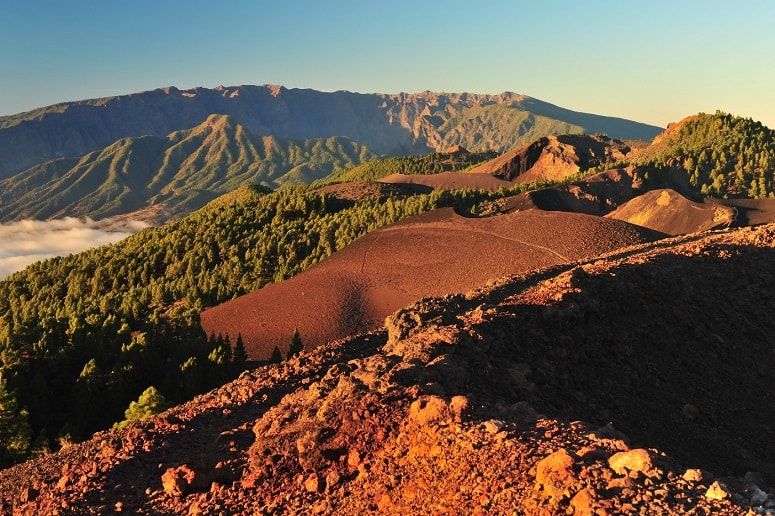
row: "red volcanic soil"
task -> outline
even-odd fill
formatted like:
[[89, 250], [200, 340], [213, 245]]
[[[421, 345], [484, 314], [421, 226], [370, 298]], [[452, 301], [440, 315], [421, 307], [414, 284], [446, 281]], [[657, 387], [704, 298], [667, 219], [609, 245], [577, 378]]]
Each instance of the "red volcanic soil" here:
[[687, 234], [706, 230], [732, 226], [735, 222], [736, 212], [734, 208], [717, 203], [710, 203], [694, 202], [671, 189], [662, 189], [650, 191], [625, 203], [612, 212], [606, 215], [606, 217], [622, 220], [671, 235]]
[[483, 218], [466, 218], [447, 208], [427, 213], [370, 233], [304, 273], [205, 311], [200, 316], [205, 333], [230, 335], [232, 341], [241, 333], [251, 359], [266, 359], [276, 344], [285, 352], [296, 327], [307, 349], [354, 334], [380, 327], [385, 317], [397, 309], [421, 298], [465, 292], [502, 276], [521, 273], [615, 250], [624, 246], [658, 239], [664, 235], [623, 222], [573, 213], [530, 210]]
[[415, 175], [393, 174], [379, 180], [383, 183], [420, 185], [430, 187], [434, 189], [447, 190], [469, 188], [476, 190], [484, 190], [497, 191], [500, 187], [509, 188], [515, 184], [510, 181], [505, 180], [486, 173], [475, 174], [471, 173], [449, 172], [429, 175]]

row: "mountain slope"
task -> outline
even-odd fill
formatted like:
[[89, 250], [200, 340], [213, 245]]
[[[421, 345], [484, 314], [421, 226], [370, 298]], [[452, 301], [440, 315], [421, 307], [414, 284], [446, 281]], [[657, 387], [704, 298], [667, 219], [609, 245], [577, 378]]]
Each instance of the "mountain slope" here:
[[645, 193], [626, 202], [605, 216], [611, 218], [622, 220], [671, 235], [688, 234], [706, 230], [732, 226], [736, 221], [737, 212], [734, 208], [715, 203], [707, 203], [691, 201], [674, 190], [668, 189], [657, 189]]
[[766, 127], [759, 122], [730, 115], [719, 111], [712, 115], [703, 113], [685, 118], [678, 123], [672, 124], [648, 146], [633, 156], [632, 161], [638, 164], [673, 168], [684, 172], [694, 188], [704, 196], [738, 198], [763, 198], [775, 196], [775, 130]]
[[182, 91], [172, 87], [128, 95], [60, 104], [0, 118], [0, 178], [7, 177], [41, 162], [62, 157], [76, 157], [107, 146], [122, 138], [149, 135], [162, 137], [172, 132], [193, 127], [213, 113], [228, 114], [256, 135], [295, 139], [347, 136], [380, 154], [410, 154], [442, 151], [458, 143], [472, 151], [489, 150], [503, 151], [545, 135], [572, 132], [605, 133], [621, 139], [651, 139], [661, 128], [616, 118], [574, 112], [519, 94], [482, 95], [463, 93], [363, 94], [340, 91], [330, 93], [266, 85], [209, 89], [199, 88]]
[[122, 139], [104, 149], [89, 154], [80, 159], [65, 159], [44, 163], [0, 182], [0, 221], [27, 218], [44, 219], [67, 215], [102, 218], [151, 207], [164, 209], [167, 217], [185, 214], [199, 208], [219, 195], [235, 189], [244, 184], [266, 184], [275, 187], [287, 184], [311, 182], [339, 170], [377, 157], [365, 147], [345, 138], [333, 137], [321, 140], [281, 140], [271, 136], [258, 137], [252, 134], [230, 117], [222, 115], [210, 115], [206, 121], [191, 129], [175, 132], [164, 138], [150, 136]]
[[267, 360], [276, 344], [285, 353], [294, 327], [298, 329], [308, 349], [332, 340], [378, 328], [386, 316], [400, 307], [425, 297], [461, 293], [502, 276], [521, 273], [613, 250], [624, 246], [658, 239], [664, 235], [622, 222], [579, 214], [531, 210], [481, 218], [464, 217], [456, 214], [451, 207], [419, 215], [368, 234], [307, 271], [288, 280], [271, 285], [205, 311], [200, 315], [205, 334], [230, 335], [232, 342], [241, 334], [250, 357]]
[[775, 499], [772, 391], [775, 367], [769, 338], [775, 331], [772, 267], [775, 227], [764, 227], [689, 236], [629, 248], [621, 252], [508, 279], [461, 296], [423, 300], [388, 317], [382, 330], [326, 345], [289, 362], [244, 373], [237, 380], [160, 415], [119, 430], [97, 433], [91, 440], [0, 472], [0, 504], [6, 512], [101, 514], [112, 511], [170, 514], [250, 513], [427, 514], [436, 511], [503, 514], [765, 514]]
[[543, 181], [559, 181], [594, 167], [601, 167], [625, 160], [631, 149], [623, 142], [600, 136], [577, 136], [566, 134], [555, 136], [541, 137], [528, 145], [513, 149], [492, 160], [471, 169], [468, 173], [487, 173], [506, 180], [524, 183]]

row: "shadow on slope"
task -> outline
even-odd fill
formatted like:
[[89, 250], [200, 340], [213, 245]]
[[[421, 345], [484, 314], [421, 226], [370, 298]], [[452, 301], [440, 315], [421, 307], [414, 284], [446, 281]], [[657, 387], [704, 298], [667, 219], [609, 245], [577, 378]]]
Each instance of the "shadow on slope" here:
[[775, 480], [775, 392], [775, 357], [773, 350], [775, 300], [774, 250], [750, 245], [723, 244], [711, 247], [690, 243], [678, 253], [638, 256], [612, 268], [596, 263], [574, 269], [498, 303], [505, 293], [494, 292], [497, 308], [486, 312], [472, 325], [493, 368], [471, 387], [483, 398], [499, 397], [508, 402], [526, 399], [551, 416], [588, 421], [603, 425], [610, 423], [630, 437], [637, 446], [656, 447], [683, 461], [688, 466], [698, 465], [724, 475], [758, 471]]

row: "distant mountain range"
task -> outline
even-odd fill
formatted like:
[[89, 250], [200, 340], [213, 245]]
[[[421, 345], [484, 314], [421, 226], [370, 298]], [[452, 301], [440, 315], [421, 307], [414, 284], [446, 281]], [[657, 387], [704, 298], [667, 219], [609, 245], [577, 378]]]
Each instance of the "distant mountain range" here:
[[165, 138], [171, 133], [196, 127], [213, 114], [228, 115], [255, 135], [298, 140], [328, 138], [334, 136], [348, 137], [381, 155], [422, 154], [461, 145], [472, 151], [491, 150], [502, 152], [550, 134], [604, 133], [619, 139], [652, 139], [662, 128], [618, 118], [575, 112], [523, 95], [508, 92], [497, 95], [484, 95], [465, 93], [363, 94], [344, 91], [328, 92], [266, 85], [179, 90], [173, 87], [127, 95], [58, 104], [11, 116], [0, 117], [0, 179], [8, 177], [41, 163], [58, 158], [75, 158], [112, 145], [119, 140], [130, 137], [153, 136]]
[[164, 137], [148, 136], [124, 138], [100, 150], [89, 153], [82, 157], [66, 158], [44, 162], [0, 182], [0, 221], [25, 218], [46, 219], [65, 216], [87, 216], [98, 219], [150, 208], [161, 211], [157, 222], [189, 213], [224, 193], [246, 184], [265, 184], [275, 188], [285, 183], [308, 183], [337, 171], [378, 157], [364, 146], [344, 137], [297, 140], [282, 139], [271, 136], [255, 136], [228, 115], [210, 115], [204, 122], [191, 129], [176, 131]]

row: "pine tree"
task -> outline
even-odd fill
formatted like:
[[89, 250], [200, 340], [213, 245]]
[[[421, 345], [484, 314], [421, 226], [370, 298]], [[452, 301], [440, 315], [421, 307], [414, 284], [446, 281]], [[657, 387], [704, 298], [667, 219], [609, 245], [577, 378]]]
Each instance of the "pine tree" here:
[[238, 334], [236, 342], [233, 350], [232, 357], [232, 363], [235, 368], [240, 369], [244, 368], [248, 358], [247, 353], [241, 334]]
[[148, 418], [154, 415], [162, 412], [171, 406], [165, 397], [154, 387], [150, 386], [140, 395], [137, 401], [131, 401], [124, 414], [125, 420], [115, 424], [113, 428], [122, 428], [133, 422]]
[[5, 380], [0, 375], [0, 467], [7, 467], [26, 458], [29, 452], [31, 437], [31, 429], [29, 424], [27, 411], [23, 409], [19, 410], [16, 398], [13, 393], [9, 391]]
[[295, 328], [292, 336], [291, 341], [287, 355], [287, 359], [290, 359], [303, 351], [303, 344], [299, 333], [298, 328]]
[[280, 347], [276, 345], [274, 348], [269, 360], [270, 363], [278, 363], [282, 362], [282, 354], [279, 348]]

